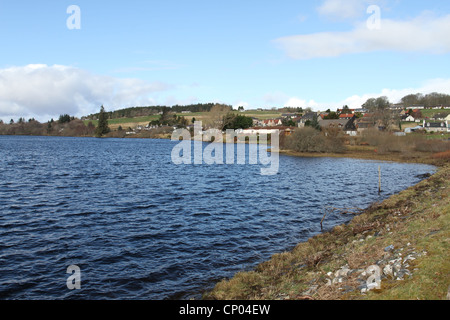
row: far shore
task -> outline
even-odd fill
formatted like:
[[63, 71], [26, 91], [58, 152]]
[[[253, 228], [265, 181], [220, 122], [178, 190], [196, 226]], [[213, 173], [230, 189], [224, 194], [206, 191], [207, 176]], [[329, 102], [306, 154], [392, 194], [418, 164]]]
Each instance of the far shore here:
[[[347, 145], [345, 152], [339, 153], [300, 152], [284, 149], [280, 149], [278, 152], [283, 155], [310, 158], [316, 157], [337, 158], [349, 158], [365, 160], [386, 161], [392, 161], [402, 163], [411, 163], [428, 164], [440, 166], [449, 162], [444, 159], [439, 160], [432, 157], [432, 153], [428, 152], [415, 152], [411, 154], [405, 154], [398, 152], [385, 152], [387, 153], [378, 152], [376, 147], [365, 145]], [[143, 139], [166, 140], [171, 140], [171, 134], [161, 134], [150, 137], [138, 135], [129, 135], [122, 137], [117, 137], [109, 135], [97, 139]], [[74, 136], [52, 135], [15, 135], [19, 136], [60, 137], [75, 138], [96, 138], [92, 136]], [[249, 144], [248, 140], [244, 143]], [[225, 138], [223, 143], [226, 143]]]

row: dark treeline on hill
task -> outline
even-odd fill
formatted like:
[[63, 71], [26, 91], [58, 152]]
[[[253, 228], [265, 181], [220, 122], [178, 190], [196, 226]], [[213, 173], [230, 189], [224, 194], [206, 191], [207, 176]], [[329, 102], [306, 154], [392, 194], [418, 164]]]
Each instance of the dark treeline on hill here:
[[[183, 106], [177, 105], [171, 107], [167, 106], [157, 106], [135, 107], [126, 108], [118, 110], [107, 112], [105, 113], [108, 115], [108, 119], [127, 118], [131, 118], [148, 116], [157, 114], [163, 112], [170, 112], [181, 113], [182, 111], [199, 112], [209, 112], [213, 107], [217, 106], [221, 106], [228, 107], [231, 112], [233, 106], [214, 103], [200, 103], [198, 104], [187, 105]], [[97, 120], [99, 116], [99, 112], [85, 117], [86, 120]]]
[[441, 106], [439, 105], [450, 106], [450, 95], [446, 94], [438, 93], [434, 92], [429, 94], [424, 95], [420, 93], [415, 94], [411, 94], [403, 97], [400, 102], [404, 108], [409, 108], [415, 106], [422, 106], [426, 108], [430, 107]]
[[95, 131], [95, 126], [90, 122], [86, 125], [83, 121], [63, 114], [58, 121], [51, 120], [46, 123], [41, 123], [32, 118], [26, 121], [21, 117], [17, 123], [12, 118], [8, 125], [0, 121], [0, 135], [21, 135], [44, 136], [63, 136], [72, 137], [70, 136], [90, 137], [94, 135]]

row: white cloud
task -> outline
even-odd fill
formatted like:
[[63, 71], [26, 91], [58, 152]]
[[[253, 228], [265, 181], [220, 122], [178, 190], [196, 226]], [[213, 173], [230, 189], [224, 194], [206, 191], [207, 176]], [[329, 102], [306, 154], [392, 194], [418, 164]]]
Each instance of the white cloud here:
[[351, 108], [360, 108], [368, 99], [386, 96], [390, 102], [395, 103], [400, 102], [401, 98], [410, 94], [415, 94], [420, 93], [425, 95], [435, 92], [450, 95], [450, 78], [446, 79], [437, 78], [425, 81], [420, 87], [413, 88], [391, 89], [386, 88], [378, 92], [350, 96], [339, 102], [317, 102], [313, 100], [309, 101], [295, 97], [289, 99], [285, 104], [285, 106], [298, 107], [311, 107], [312, 110], [319, 111], [323, 111], [328, 109], [335, 110], [347, 104]]
[[335, 102], [328, 102], [302, 99], [297, 97], [292, 97], [288, 99], [284, 105], [286, 107], [301, 107], [305, 109], [309, 107], [314, 111], [324, 111], [328, 109], [335, 110], [347, 104], [351, 108], [360, 108], [368, 99], [386, 96], [390, 102], [395, 103], [400, 102], [401, 98], [410, 94], [415, 94], [420, 93], [425, 95], [435, 92], [450, 95], [450, 78], [446, 79], [437, 78], [425, 81], [420, 87], [413, 88], [393, 89], [382, 89], [380, 92], [368, 93], [360, 95], [356, 95], [350, 96], [341, 101]]
[[81, 69], [67, 66], [55, 65], [51, 66], [39, 64], [0, 69], [0, 118], [32, 117], [42, 121], [66, 113], [77, 116], [86, 115], [97, 111], [102, 104], [107, 109], [140, 105], [155, 104], [154, 95], [160, 92], [168, 90], [171, 86], [158, 82], [151, 83], [137, 79], [124, 79], [101, 75], [97, 75]]
[[368, 94], [360, 95], [356, 95], [349, 97], [336, 105], [339, 107], [346, 105], [353, 108], [359, 108], [363, 104], [370, 98], [376, 98], [384, 96], [388, 97], [389, 101], [393, 103], [397, 103], [400, 102], [400, 99], [407, 95], [412, 94], [420, 93], [425, 94], [429, 94], [434, 92], [446, 94], [450, 94], [450, 79], [441, 79], [432, 79], [425, 82], [421, 87], [415, 88], [393, 89], [384, 89], [377, 93]]
[[310, 108], [314, 110], [317, 110], [320, 106], [318, 103], [313, 100], [309, 100], [309, 101], [301, 99], [296, 97], [292, 97], [283, 105], [286, 107], [300, 107], [305, 109], [306, 108]]
[[250, 105], [248, 102], [243, 101], [239, 101], [239, 102], [233, 104], [233, 109], [237, 109], [242, 106], [245, 110], [249, 109]]
[[124, 67], [115, 70], [112, 72], [119, 73], [142, 72], [156, 71], [165, 70], [175, 70], [179, 69], [183, 66], [170, 61], [162, 60], [146, 60], [139, 63], [138, 62], [138, 66]]
[[450, 15], [439, 17], [434, 17], [427, 14], [408, 21], [399, 21], [384, 19], [381, 20], [381, 28], [378, 30], [370, 30], [365, 22], [356, 24], [353, 30], [345, 32], [325, 32], [310, 34], [289, 36], [280, 38], [273, 41], [292, 59], [308, 59], [326, 57], [336, 57], [346, 54], [350, 54], [380, 51], [413, 52], [423, 52], [435, 54], [441, 54], [450, 52], [450, 19]]
[[274, 92], [271, 92], [267, 93], [263, 96], [263, 100], [265, 104], [273, 105], [277, 105], [281, 104], [286, 101], [289, 98], [285, 93], [278, 91]]

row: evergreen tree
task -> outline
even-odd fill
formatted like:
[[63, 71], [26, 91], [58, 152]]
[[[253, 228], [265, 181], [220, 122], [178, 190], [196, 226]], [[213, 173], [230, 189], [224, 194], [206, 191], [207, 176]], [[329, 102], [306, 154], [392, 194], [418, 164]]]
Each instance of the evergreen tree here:
[[72, 120], [73, 120], [69, 114], [63, 114], [65, 115], [60, 115], [58, 122], [61, 124], [68, 123]]
[[319, 130], [321, 129], [320, 124], [319, 124], [317, 115], [314, 115], [314, 116], [312, 120], [308, 120], [305, 122], [305, 126], [308, 126], [313, 128], [317, 130]]
[[99, 115], [99, 118], [98, 125], [95, 132], [96, 137], [100, 138], [101, 137], [105, 134], [109, 133], [110, 131], [110, 129], [108, 125], [108, 119], [107, 121], [108, 115], [105, 111], [104, 107], [102, 105], [101, 108]]

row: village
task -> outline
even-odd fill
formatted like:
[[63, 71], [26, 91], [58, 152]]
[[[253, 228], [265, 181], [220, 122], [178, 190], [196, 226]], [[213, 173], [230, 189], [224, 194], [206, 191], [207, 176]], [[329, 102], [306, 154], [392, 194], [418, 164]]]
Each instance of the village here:
[[[368, 129], [391, 132], [395, 135], [400, 136], [416, 132], [440, 134], [450, 134], [450, 106], [441, 105], [432, 107], [416, 106], [405, 108], [401, 105], [397, 104], [391, 106], [382, 112], [370, 111], [366, 108], [351, 109], [346, 106], [335, 111], [313, 111], [309, 108], [304, 112], [282, 113], [276, 113], [285, 109], [281, 108], [276, 111], [260, 109], [254, 110], [246, 110], [242, 107], [235, 112], [251, 118], [254, 124], [248, 128], [236, 128], [237, 133], [250, 134], [269, 134], [277, 130], [283, 135], [289, 136], [294, 131], [299, 128], [312, 127], [323, 130], [331, 129], [335, 132], [342, 132], [349, 136], [358, 136]], [[149, 124], [139, 124], [127, 131], [126, 135], [135, 135], [145, 131], [150, 131], [164, 127], [169, 127], [176, 130], [180, 126], [164, 126], [149, 123]], [[189, 111], [182, 111], [180, 116], [188, 118], [189, 125], [184, 126], [189, 130], [194, 128], [194, 120], [202, 121], [203, 117]], [[220, 121], [216, 121], [211, 125], [204, 124], [205, 129], [215, 127], [220, 129], [221, 125]], [[267, 118], [271, 114], [277, 117]]]
[[[356, 136], [368, 129], [374, 128], [383, 131], [388, 130], [392, 131], [397, 135], [402, 135], [418, 131], [422, 131], [430, 133], [450, 133], [450, 106], [438, 106], [425, 109], [423, 106], [417, 106], [406, 110], [402, 106], [394, 105], [389, 108], [390, 123], [393, 124], [387, 128], [385, 124], [375, 114], [364, 108], [354, 109], [345, 108], [336, 110], [333, 119], [328, 118], [331, 112], [307, 112], [302, 115], [294, 113], [283, 113], [281, 117], [272, 119], [261, 120], [253, 118], [255, 129], [262, 128], [266, 130], [271, 128], [290, 131], [296, 128], [303, 128], [312, 124], [316, 121], [319, 127], [323, 129], [335, 128], [340, 130], [351, 136]], [[422, 110], [428, 110], [427, 114], [433, 113], [429, 117], [423, 115]], [[288, 121], [292, 126], [284, 126]]]

